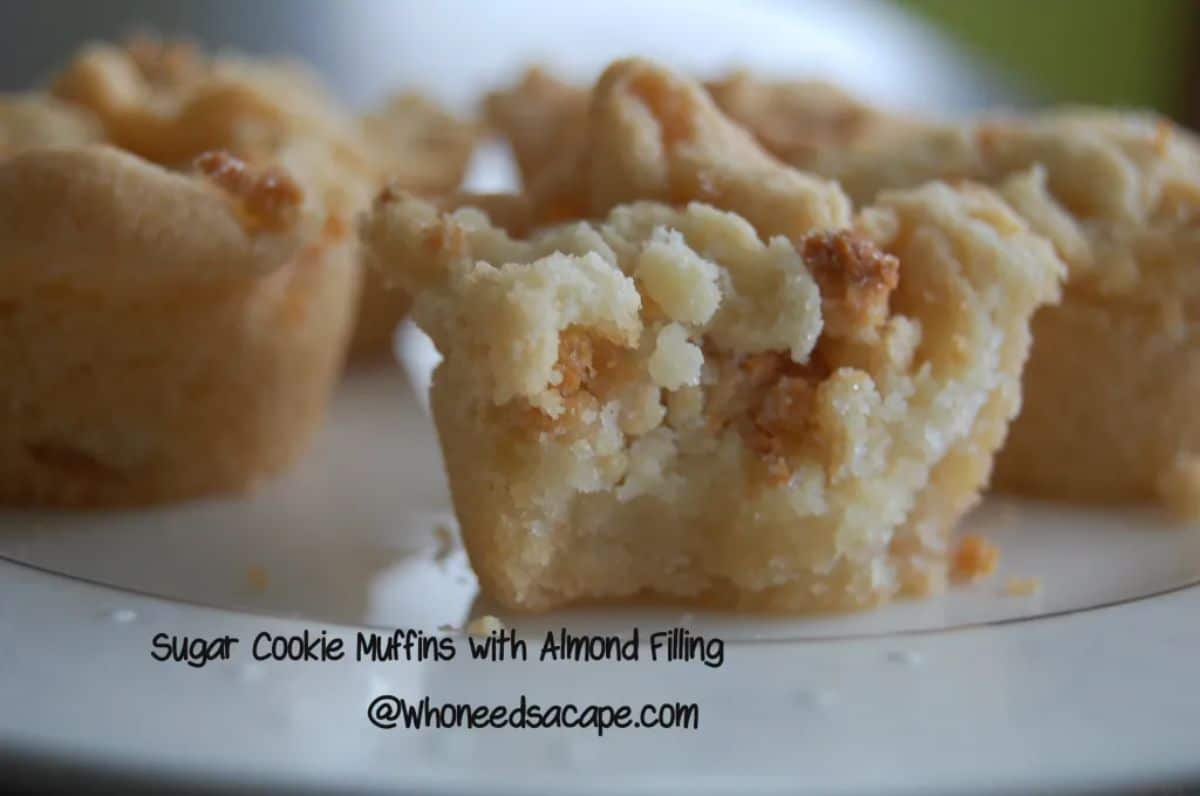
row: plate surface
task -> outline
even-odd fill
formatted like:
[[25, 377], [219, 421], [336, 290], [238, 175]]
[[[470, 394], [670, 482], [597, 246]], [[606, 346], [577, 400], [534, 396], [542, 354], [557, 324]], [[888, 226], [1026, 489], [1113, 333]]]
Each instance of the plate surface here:
[[[1148, 510], [1097, 512], [992, 498], [965, 523], [1002, 546], [999, 576], [930, 601], [899, 604], [874, 613], [833, 618], [762, 619], [647, 609], [572, 611], [510, 621], [531, 646], [530, 662], [472, 661], [460, 632], [446, 630], [459, 651], [454, 661], [255, 662], [250, 648], [257, 633], [339, 636], [351, 650], [366, 626], [420, 630], [433, 636], [486, 611], [455, 535], [432, 429], [398, 368], [354, 369], [342, 386], [316, 450], [294, 473], [247, 498], [112, 515], [6, 512], [0, 520], [0, 634], [8, 648], [0, 663], [0, 750], [24, 765], [39, 760], [143, 777], [152, 782], [258, 783], [284, 788], [340, 784], [416, 791], [584, 793], [609, 788], [690, 792], [879, 789], [894, 793], [1189, 781], [1200, 774], [1194, 662], [1200, 654], [1200, 588], [1200, 533], [1169, 526]], [[380, 730], [366, 721], [367, 704], [378, 695], [491, 705], [530, 702], [591, 704], [696, 703], [699, 729], [547, 730]], [[535, 660], [545, 633], [563, 627], [577, 634], [642, 634], [676, 627], [725, 644], [719, 668], [693, 661], [640, 661], [559, 662]], [[152, 640], [157, 633], [242, 639], [230, 658], [199, 667], [151, 660]], [[1006, 596], [1001, 586], [1008, 574], [1042, 578], [1042, 591], [1031, 597]]]
[[[965, 524], [1002, 546], [999, 576], [938, 598], [856, 616], [771, 620], [648, 609], [565, 612], [510, 621], [533, 649], [548, 630], [627, 635], [677, 627], [725, 643], [719, 668], [691, 661], [493, 662], [471, 660], [457, 627], [492, 608], [477, 600], [475, 582], [456, 538], [433, 432], [403, 375], [394, 367], [353, 370], [339, 389], [329, 424], [298, 469], [249, 497], [119, 514], [0, 512], [0, 770], [25, 776], [106, 775], [158, 788], [203, 784], [324, 792], [334, 786], [416, 793], [662, 793], [1018, 791], [1200, 782], [1200, 691], [1194, 685], [1200, 635], [1200, 531], [1171, 528], [1149, 510], [1087, 511], [1008, 500], [989, 500]], [[481, 4], [456, 2], [327, 7], [318, 26], [343, 86], [366, 98], [407, 80], [461, 105], [521, 62], [541, 57], [582, 79], [616, 56], [638, 51], [706, 72], [740, 63], [780, 74], [821, 73], [895, 105], [961, 110], [981, 101], [990, 86], [949, 48], [887, 7], [865, 2], [742, 4], [688, 0]], [[511, 706], [524, 695], [532, 702], [590, 704], [696, 703], [699, 729], [549, 730], [381, 730], [367, 722], [367, 705], [381, 696]], [[450, 636], [459, 653], [452, 661], [296, 663], [253, 660], [257, 634], [339, 637], [351, 648], [371, 628]], [[155, 635], [240, 638], [230, 657], [199, 668], [151, 659]], [[1005, 596], [1001, 585], [1008, 575], [1041, 577], [1044, 589], [1032, 597]], [[428, 363], [407, 357], [417, 384]], [[503, 187], [494, 169], [478, 187]]]

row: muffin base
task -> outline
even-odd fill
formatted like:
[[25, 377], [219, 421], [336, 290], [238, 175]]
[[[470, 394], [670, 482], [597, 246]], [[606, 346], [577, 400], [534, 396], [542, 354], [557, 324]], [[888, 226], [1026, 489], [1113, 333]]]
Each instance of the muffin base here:
[[395, 330], [407, 314], [412, 301], [405, 292], [397, 288], [388, 288], [374, 269], [363, 268], [363, 282], [350, 349], [351, 358], [374, 358], [386, 356], [390, 349]]
[[1171, 322], [1156, 308], [1127, 303], [1091, 301], [1082, 296], [1072, 296], [1061, 305], [1042, 309], [1033, 322], [1034, 345], [1024, 375], [1023, 407], [996, 462], [995, 487], [1022, 494], [1087, 502], [1121, 502], [1162, 497], [1163, 481], [1200, 452], [1200, 307]]
[[0, 295], [0, 372], [13, 374], [0, 384], [0, 502], [11, 505], [104, 506], [148, 504], [246, 489], [289, 466], [307, 447], [323, 416], [330, 390], [343, 359], [358, 275], [345, 246], [312, 248], [270, 275], [120, 296], [65, 284], [40, 288], [32, 295]]

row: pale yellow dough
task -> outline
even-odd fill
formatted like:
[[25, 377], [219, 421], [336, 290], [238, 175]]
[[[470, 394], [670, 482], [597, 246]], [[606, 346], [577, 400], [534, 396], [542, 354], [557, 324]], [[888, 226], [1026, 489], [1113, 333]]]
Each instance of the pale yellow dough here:
[[[700, 86], [642, 60], [610, 66], [592, 94], [588, 134], [532, 184], [519, 219], [505, 206], [504, 226], [529, 233], [515, 238], [476, 208], [447, 209], [404, 194], [384, 194], [359, 229], [373, 264], [415, 295], [414, 315], [446, 358], [435, 375], [432, 403], [465, 545], [486, 594], [513, 610], [542, 610], [580, 601], [652, 597], [737, 609], [794, 612], [867, 607], [898, 595], [937, 592], [946, 580], [949, 533], [987, 480], [992, 456], [1019, 404], [1018, 377], [1029, 344], [1028, 320], [1039, 305], [1056, 299], [1063, 267], [1050, 246], [988, 189], [938, 184], [887, 196], [856, 214], [836, 186], [782, 167], [718, 112]], [[592, 220], [543, 226], [568, 211]]]
[[[303, 65], [283, 60], [251, 59], [230, 54], [210, 58], [188, 43], [136, 38], [124, 45], [98, 44], [86, 46], [56, 78], [51, 89], [57, 97], [85, 107], [101, 121], [108, 142], [161, 164], [183, 166], [201, 152], [223, 148], [251, 161], [269, 154], [292, 171], [315, 170], [314, 180], [322, 185], [326, 200], [338, 208], [337, 221], [348, 229], [352, 219], [387, 181], [420, 193], [441, 194], [459, 187], [477, 137], [474, 124], [455, 117], [413, 92], [399, 94], [360, 119], [347, 112]], [[388, 350], [392, 332], [408, 310], [408, 297], [379, 283], [372, 274], [364, 275], [351, 346], [356, 355], [378, 355]]]
[[[94, 55], [86, 54], [61, 79], [92, 77], [84, 86], [113, 102], [84, 103], [86, 92], [62, 91], [62, 100], [36, 94], [0, 99], [0, 490], [0, 503], [85, 507], [151, 503], [246, 489], [286, 468], [308, 447], [341, 367], [359, 283], [345, 192], [333, 178], [337, 159], [321, 139], [266, 138], [255, 120], [285, 119], [293, 110], [233, 80], [205, 114], [186, 112], [182, 116], [212, 122], [190, 130], [204, 146], [239, 151], [245, 159], [220, 151], [205, 154], [178, 149], [177, 118], [165, 102], [119, 93], [129, 87], [80, 66]], [[143, 128], [133, 121], [152, 108], [163, 115]], [[144, 151], [137, 154], [108, 146], [115, 137]], [[145, 159], [152, 154], [174, 169]]]
[[[479, 132], [474, 124], [454, 116], [418, 94], [404, 93], [392, 97], [378, 109], [363, 117], [361, 124], [372, 154], [371, 169], [385, 181], [397, 188], [433, 196], [454, 192], [462, 184]], [[393, 332], [408, 310], [411, 301], [403, 291], [391, 289], [380, 281], [375, 273], [368, 269], [364, 274], [364, 282], [353, 342], [354, 354], [361, 356], [377, 356], [390, 351]]]
[[[791, 161], [840, 180], [855, 201], [869, 201], [884, 190], [918, 185], [930, 179], [981, 180], [995, 186], [1032, 227], [1052, 241], [1070, 269], [1065, 301], [1038, 314], [1034, 322], [1035, 345], [1024, 378], [1024, 406], [997, 461], [996, 487], [1039, 496], [1082, 501], [1122, 501], [1158, 498], [1175, 507], [1200, 490], [1200, 470], [1179, 464], [1200, 459], [1200, 144], [1195, 136], [1154, 115], [1086, 109], [1070, 109], [1024, 116], [1007, 116], [956, 124], [902, 121], [877, 123], [875, 131], [828, 144]], [[789, 106], [799, 129], [805, 116], [828, 117], [828, 103]], [[789, 148], [781, 145], [775, 153], [788, 159]], [[860, 104], [847, 98], [847, 112]]]

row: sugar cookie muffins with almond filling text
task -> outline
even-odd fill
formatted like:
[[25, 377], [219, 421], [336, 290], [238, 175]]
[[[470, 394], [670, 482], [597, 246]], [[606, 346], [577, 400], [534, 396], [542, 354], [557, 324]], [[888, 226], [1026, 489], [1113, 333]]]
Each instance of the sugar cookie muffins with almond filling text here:
[[513, 610], [542, 610], [580, 601], [651, 597], [725, 608], [790, 612], [864, 608], [895, 596], [939, 591], [946, 578], [948, 537], [959, 516], [975, 502], [1019, 397], [1018, 381], [1034, 309], [1056, 298], [1063, 267], [1047, 243], [986, 188], [937, 184], [889, 195], [855, 214], [837, 186], [783, 167], [719, 113], [700, 87], [642, 60], [610, 66], [593, 93], [588, 133], [565, 163], [549, 165], [525, 196], [525, 216], [500, 228], [478, 207], [448, 208], [392, 191], [381, 196], [359, 230], [373, 264], [415, 295], [414, 316], [444, 354], [430, 396], [455, 504], [471, 561], [487, 594]]

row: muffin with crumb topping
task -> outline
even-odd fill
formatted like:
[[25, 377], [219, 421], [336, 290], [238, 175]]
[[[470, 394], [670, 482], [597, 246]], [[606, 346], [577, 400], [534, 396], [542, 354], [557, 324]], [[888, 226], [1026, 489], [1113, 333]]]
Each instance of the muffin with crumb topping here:
[[701, 87], [645, 61], [610, 66], [592, 94], [588, 130], [562, 162], [549, 164], [529, 188], [520, 218], [499, 226], [479, 207], [450, 209], [404, 194], [383, 194], [359, 229], [372, 263], [415, 295], [414, 316], [444, 354], [430, 395], [453, 497], [469, 556], [487, 594], [513, 610], [543, 610], [574, 602], [649, 596], [724, 608], [789, 612], [868, 607], [898, 595], [937, 592], [947, 579], [950, 534], [959, 516], [974, 504], [1019, 398], [1018, 381], [1035, 308], [1056, 299], [1063, 266], [1049, 245], [989, 189], [939, 184], [888, 195], [856, 213], [836, 185], [783, 167], [719, 112]]
[[[9, 504], [87, 506], [143, 504], [243, 490], [291, 465], [308, 446], [341, 368], [360, 280], [349, 223], [354, 204], [337, 180], [336, 138], [293, 134], [316, 105], [299, 101], [304, 92], [280, 78], [292, 93], [270, 92], [254, 81], [225, 74], [219, 88], [163, 52], [132, 51], [113, 59], [110, 51], [94, 48], [69, 67], [54, 86], [57, 97], [34, 95], [0, 99], [0, 374], [0, 500]], [[188, 91], [152, 89], [150, 57]], [[335, 125], [316, 117], [302, 124]]]
[[[208, 56], [191, 44], [142, 37], [121, 45], [95, 44], [84, 48], [54, 81], [50, 89], [57, 98], [83, 106], [101, 121], [108, 142], [161, 164], [181, 165], [202, 151], [223, 148], [251, 161], [266, 155], [286, 158], [288, 169], [315, 169], [325, 192], [333, 194], [339, 209], [335, 222], [345, 225], [389, 181], [406, 189], [433, 196], [455, 190], [462, 181], [475, 141], [475, 125], [452, 115], [425, 98], [413, 93], [399, 94], [359, 119], [350, 114], [328, 95], [319, 81], [300, 64], [232, 55]], [[409, 301], [402, 292], [388, 289], [371, 274], [364, 274], [351, 346], [355, 354], [376, 355], [388, 350], [392, 332], [406, 313]]]

